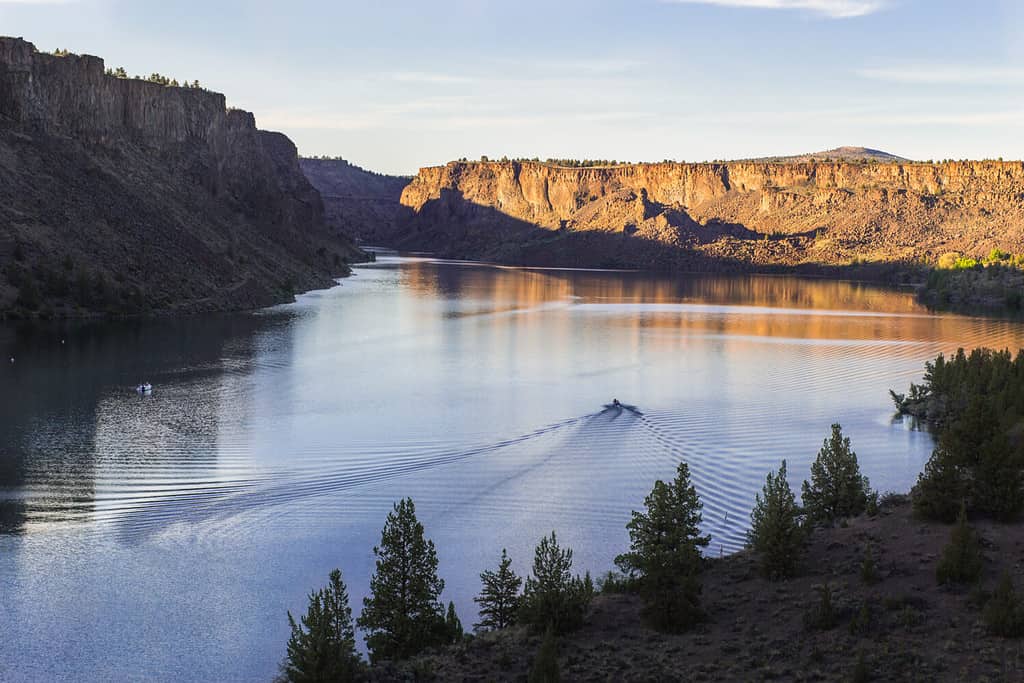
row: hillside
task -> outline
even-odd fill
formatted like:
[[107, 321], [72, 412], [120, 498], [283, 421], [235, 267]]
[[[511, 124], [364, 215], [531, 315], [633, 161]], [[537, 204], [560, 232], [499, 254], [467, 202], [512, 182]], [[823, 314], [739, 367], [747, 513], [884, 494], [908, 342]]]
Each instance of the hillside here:
[[[707, 561], [700, 600], [708, 619], [692, 631], [678, 635], [658, 633], [641, 622], [639, 597], [632, 594], [599, 594], [582, 629], [563, 637], [558, 646], [559, 670], [564, 681], [909, 681], [1018, 681], [1024, 668], [1020, 641], [988, 635], [982, 620], [982, 604], [1005, 570], [1019, 577], [1024, 557], [1024, 525], [983, 522], [978, 525], [985, 549], [985, 568], [977, 588], [938, 586], [935, 567], [950, 536], [950, 526], [916, 520], [904, 498], [892, 495], [877, 518], [861, 516], [844, 525], [815, 531], [799, 577], [773, 583], [761, 577], [756, 557], [748, 551]], [[425, 671], [442, 681], [525, 681], [542, 639], [521, 626], [479, 635], [468, 642], [422, 656], [404, 666], [374, 670], [375, 680], [401, 680]], [[805, 618], [820, 602], [818, 588], [829, 585], [835, 623], [827, 628], [805, 626]], [[871, 582], [864, 581], [862, 567], [866, 555], [873, 557], [877, 573]]]
[[539, 163], [511, 162], [456, 162], [422, 169], [402, 193], [402, 203], [413, 212], [390, 238], [393, 245], [430, 250], [452, 257], [491, 259], [507, 263], [568, 266], [607, 266], [699, 270], [847, 268], [852, 265], [933, 262], [943, 253], [955, 251], [982, 256], [995, 247], [1018, 254], [1024, 250], [1024, 165], [1020, 162], [870, 163], [845, 161], [786, 163], [757, 161], [695, 164], [661, 163], [599, 168], [558, 168]]
[[300, 158], [300, 166], [312, 185], [319, 191], [324, 201], [326, 222], [333, 228], [345, 234], [354, 236], [362, 242], [372, 244], [393, 231], [396, 221], [406, 210], [400, 203], [401, 193], [411, 178], [380, 174], [365, 170], [343, 159], [313, 158]]
[[855, 146], [843, 146], [825, 151], [796, 155], [764, 157], [750, 160], [757, 161], [779, 163], [797, 163], [835, 161], [860, 162], [907, 162], [911, 160], [880, 150]]
[[227, 108], [223, 94], [112, 75], [99, 58], [85, 55], [40, 53], [26, 40], [0, 37], [0, 315], [67, 315], [244, 309], [290, 300], [294, 292], [329, 286], [363, 255], [348, 239], [329, 230], [324, 221], [322, 200], [300, 171], [295, 147], [285, 135], [257, 130], [252, 113]]

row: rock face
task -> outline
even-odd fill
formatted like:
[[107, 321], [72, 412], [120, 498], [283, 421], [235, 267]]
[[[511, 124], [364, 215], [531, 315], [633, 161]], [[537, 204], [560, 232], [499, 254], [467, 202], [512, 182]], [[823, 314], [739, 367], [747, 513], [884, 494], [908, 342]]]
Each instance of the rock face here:
[[423, 168], [403, 192], [401, 202], [413, 212], [391, 241], [404, 246], [433, 249], [447, 255], [540, 265], [613, 266], [718, 269], [806, 265], [840, 266], [863, 262], [905, 262], [932, 259], [949, 250], [981, 255], [996, 247], [1015, 252], [1024, 251], [1024, 164], [1017, 162], [882, 163], [842, 162], [775, 163], [755, 161], [695, 164], [667, 163], [585, 168], [563, 168], [535, 162], [454, 162], [442, 167]]
[[375, 173], [361, 168], [343, 159], [300, 158], [300, 166], [312, 185], [321, 193], [325, 207], [325, 216], [329, 226], [366, 244], [379, 244], [381, 240], [393, 234], [398, 220], [409, 211], [400, 202], [401, 195], [410, 178]]
[[0, 39], [0, 312], [72, 314], [94, 311], [133, 313], [166, 310], [214, 310], [256, 307], [290, 299], [294, 291], [332, 285], [332, 277], [347, 273], [347, 263], [363, 256], [350, 240], [327, 229], [321, 197], [300, 171], [295, 146], [284, 135], [258, 130], [251, 113], [226, 108], [223, 94], [107, 75], [101, 58], [89, 56], [43, 54], [23, 39]]

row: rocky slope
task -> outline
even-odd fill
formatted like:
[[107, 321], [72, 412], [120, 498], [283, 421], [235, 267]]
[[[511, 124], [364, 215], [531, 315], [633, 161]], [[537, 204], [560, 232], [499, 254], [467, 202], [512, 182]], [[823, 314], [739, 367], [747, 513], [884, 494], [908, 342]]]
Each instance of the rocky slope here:
[[[701, 602], [708, 620], [691, 631], [680, 635], [658, 633], [641, 622], [639, 597], [629, 594], [598, 595], [583, 628], [562, 638], [557, 648], [561, 679], [571, 681], [1019, 681], [1024, 670], [1024, 653], [1020, 641], [988, 635], [982, 619], [982, 606], [1004, 571], [1011, 573], [1019, 587], [1024, 560], [1024, 525], [978, 522], [985, 551], [984, 569], [978, 586], [951, 588], [936, 583], [936, 566], [951, 533], [948, 526], [914, 520], [909, 503], [892, 495], [877, 518], [858, 517], [846, 525], [815, 531], [799, 577], [774, 583], [761, 577], [756, 559], [749, 551], [710, 560], [704, 572]], [[407, 665], [374, 671], [375, 680], [525, 681], [540, 644], [540, 636], [516, 627], [480, 635], [468, 642], [420, 657]], [[831, 591], [834, 623], [825, 628], [805, 626], [805, 616], [822, 603], [817, 589], [827, 584]], [[862, 567], [866, 556], [874, 559], [875, 575], [867, 582]]]
[[0, 312], [9, 315], [73, 315], [94, 312], [134, 313], [175, 310], [191, 311], [248, 308], [289, 300], [293, 292], [332, 284], [332, 277], [347, 273], [347, 262], [363, 256], [348, 239], [333, 233], [324, 223], [322, 199], [301, 173], [294, 145], [284, 135], [257, 130], [253, 114], [226, 108], [224, 95], [195, 88], [182, 88], [106, 74], [103, 60], [91, 56], [43, 54], [23, 39], [0, 38]]
[[300, 158], [300, 166], [312, 185], [320, 192], [324, 202], [326, 220], [330, 226], [365, 243], [374, 244], [393, 233], [397, 220], [408, 211], [400, 202], [401, 195], [410, 178], [375, 173], [361, 168], [343, 159], [313, 158]]
[[1024, 250], [1024, 166], [1021, 162], [869, 163], [840, 161], [796, 163], [744, 161], [700, 164], [666, 163], [591, 168], [562, 168], [534, 162], [453, 162], [445, 166], [423, 168], [403, 192], [401, 202], [413, 212], [390, 239], [399, 246], [432, 249], [446, 255], [539, 265], [604, 266], [704, 269], [770, 269], [778, 266], [845, 267], [852, 264], [932, 261], [944, 252], [955, 251], [981, 255], [996, 247], [1017, 253]]

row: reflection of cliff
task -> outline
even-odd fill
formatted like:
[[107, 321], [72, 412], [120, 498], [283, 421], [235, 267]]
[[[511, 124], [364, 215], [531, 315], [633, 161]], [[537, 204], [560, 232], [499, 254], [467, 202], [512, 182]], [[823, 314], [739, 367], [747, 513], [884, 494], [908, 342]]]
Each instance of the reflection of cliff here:
[[127, 311], [185, 308], [199, 310], [252, 307], [290, 299], [291, 291], [327, 286], [362, 254], [348, 240], [325, 228], [321, 198], [302, 174], [294, 145], [282, 134], [258, 130], [251, 113], [226, 108], [223, 94], [105, 75], [103, 60], [91, 56], [43, 54], [21, 39], [0, 38], [0, 265], [0, 311], [13, 307], [16, 294], [23, 309], [55, 308]]
[[[159, 497], [162, 488], [173, 489], [184, 479], [212, 481], [218, 468], [233, 464], [220, 462], [217, 446], [223, 402], [234, 417], [246, 404], [223, 395], [231, 375], [230, 362], [240, 363], [257, 353], [252, 344], [261, 328], [274, 324], [271, 316], [231, 316], [120, 323], [106, 322], [61, 329], [30, 326], [0, 328], [0, 354], [17, 359], [0, 367], [0, 503], [0, 533], [16, 533], [28, 527], [108, 516], [118, 510], [123, 514], [139, 506], [129, 502], [131, 498]], [[158, 387], [153, 397], [139, 397], [131, 387], [145, 378]]]
[[1024, 252], [1024, 165], [1019, 162], [879, 163], [820, 162], [798, 163], [738, 162], [706, 164], [661, 163], [601, 168], [563, 168], [529, 162], [494, 162], [453, 164], [422, 169], [404, 191], [401, 202], [415, 212], [392, 241], [455, 256], [491, 258], [509, 262], [550, 265], [611, 265], [713, 268], [707, 261], [730, 262], [738, 265], [807, 264], [845, 265], [855, 261], [908, 261], [956, 250], [979, 254], [995, 247]]

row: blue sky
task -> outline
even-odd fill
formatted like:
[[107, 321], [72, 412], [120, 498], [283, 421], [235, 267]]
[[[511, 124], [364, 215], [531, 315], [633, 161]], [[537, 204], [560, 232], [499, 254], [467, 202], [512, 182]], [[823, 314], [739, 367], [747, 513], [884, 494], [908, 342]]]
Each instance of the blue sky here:
[[340, 155], [374, 170], [403, 173], [464, 156], [590, 157], [637, 160], [733, 158], [814, 151], [846, 144], [875, 147], [913, 158], [1024, 158], [1024, 1], [1015, 0], [447, 0], [306, 1], [224, 0], [160, 2], [105, 0], [0, 0], [0, 34], [22, 36], [46, 51], [60, 47], [104, 57], [109, 66], [124, 65], [131, 74], [158, 72], [200, 82], [227, 95], [229, 104], [254, 111], [261, 127], [287, 132], [305, 155]]

